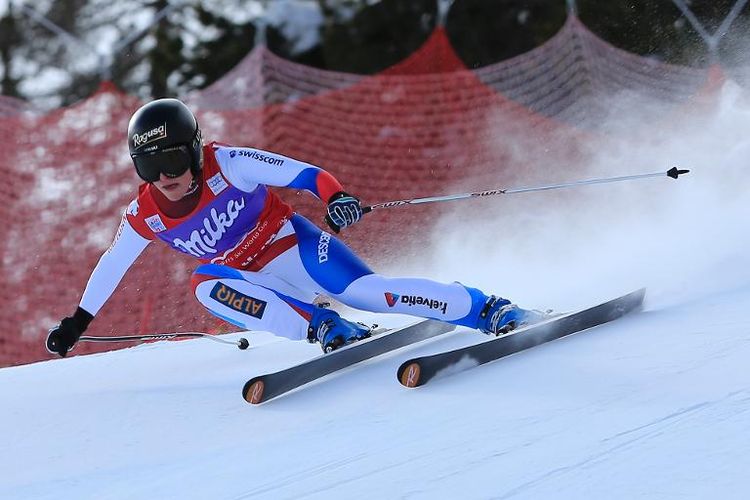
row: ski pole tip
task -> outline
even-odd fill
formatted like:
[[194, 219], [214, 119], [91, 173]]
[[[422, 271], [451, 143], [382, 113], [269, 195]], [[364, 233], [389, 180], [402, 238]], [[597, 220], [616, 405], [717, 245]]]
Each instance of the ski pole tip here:
[[667, 171], [667, 176], [671, 177], [672, 178], [677, 179], [679, 175], [687, 174], [691, 171], [687, 169], [678, 169], [677, 167], [673, 167]]

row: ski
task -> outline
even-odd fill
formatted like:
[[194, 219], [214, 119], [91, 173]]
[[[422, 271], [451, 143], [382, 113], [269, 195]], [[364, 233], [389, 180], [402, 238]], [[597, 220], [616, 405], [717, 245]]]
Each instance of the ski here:
[[337, 371], [374, 357], [387, 353], [396, 349], [455, 330], [455, 325], [433, 320], [423, 320], [417, 323], [404, 327], [386, 331], [369, 338], [338, 349], [330, 353], [319, 356], [305, 362], [277, 372], [256, 376], [245, 383], [242, 394], [247, 403], [256, 404], [262, 403]]
[[560, 338], [609, 322], [641, 307], [645, 294], [645, 289], [641, 289], [609, 301], [580, 311], [558, 316], [540, 323], [520, 328], [498, 338], [450, 351], [414, 358], [402, 363], [397, 372], [397, 378], [402, 385], [412, 388], [423, 385], [433, 379], [458, 373], [553, 340]]

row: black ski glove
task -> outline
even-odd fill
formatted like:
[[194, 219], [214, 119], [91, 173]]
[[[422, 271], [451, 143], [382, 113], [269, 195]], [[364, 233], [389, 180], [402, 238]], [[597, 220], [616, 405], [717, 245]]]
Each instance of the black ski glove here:
[[337, 234], [344, 228], [350, 226], [360, 220], [363, 214], [363, 210], [359, 200], [345, 192], [341, 191], [334, 194], [329, 200], [325, 220], [329, 227]]
[[50, 329], [46, 341], [46, 348], [52, 354], [57, 354], [63, 358], [70, 351], [93, 319], [93, 316], [79, 306], [73, 316], [64, 318], [56, 327]]

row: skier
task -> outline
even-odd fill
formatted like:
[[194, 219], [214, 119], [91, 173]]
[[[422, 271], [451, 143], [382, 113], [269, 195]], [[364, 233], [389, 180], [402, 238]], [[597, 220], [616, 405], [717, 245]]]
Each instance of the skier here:
[[137, 197], [127, 207], [112, 245], [102, 256], [91, 275], [75, 313], [50, 330], [45, 344], [49, 352], [65, 356], [73, 347], [138, 256], [150, 242], [158, 238], [176, 250], [193, 256], [202, 262], [192, 274], [192, 289], [198, 301], [214, 315], [244, 329], [268, 331], [291, 339], [319, 342], [325, 352], [371, 335], [369, 328], [342, 318], [336, 311], [312, 304], [317, 295], [324, 293], [351, 307], [379, 313], [393, 312], [440, 320], [477, 329], [489, 334], [499, 334], [542, 318], [540, 313], [519, 308], [509, 301], [457, 283], [445, 284], [418, 278], [391, 278], [376, 274], [341, 241], [298, 214], [266, 186], [306, 189], [327, 204], [326, 222], [335, 233], [358, 222], [364, 214], [359, 199], [347, 193], [330, 173], [313, 165], [267, 151], [212, 142], [204, 146], [196, 118], [186, 105], [177, 99], [165, 98], [146, 103], [133, 114], [128, 127], [129, 151], [137, 173], [142, 180]]

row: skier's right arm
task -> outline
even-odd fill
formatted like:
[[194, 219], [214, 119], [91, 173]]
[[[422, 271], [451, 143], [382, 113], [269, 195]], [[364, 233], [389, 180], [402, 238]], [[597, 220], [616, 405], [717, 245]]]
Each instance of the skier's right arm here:
[[133, 227], [124, 215], [112, 244], [107, 251], [103, 254], [89, 279], [79, 305], [74, 314], [65, 318], [56, 326], [50, 330], [47, 339], [46, 346], [49, 352], [64, 357], [75, 344], [106, 301], [112, 294], [126, 272], [146, 247], [151, 240], [143, 237]]

